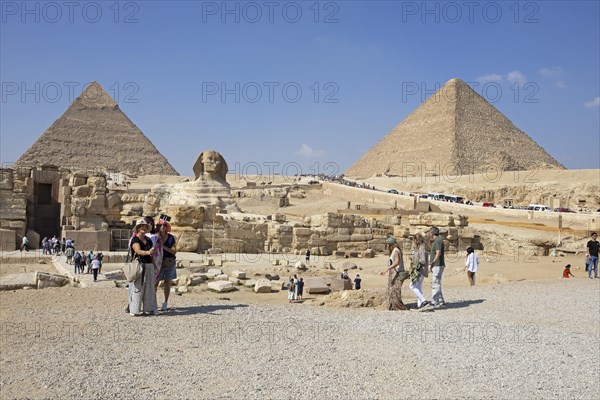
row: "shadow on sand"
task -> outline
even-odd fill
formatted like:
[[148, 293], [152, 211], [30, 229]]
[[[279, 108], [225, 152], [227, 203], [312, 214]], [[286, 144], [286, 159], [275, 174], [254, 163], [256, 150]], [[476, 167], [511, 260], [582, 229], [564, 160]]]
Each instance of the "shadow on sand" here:
[[[441, 311], [447, 310], [454, 309], [466, 308], [472, 305], [482, 303], [486, 300], [482, 299], [477, 299], [475, 300], [468, 300], [453, 302], [449, 302], [444, 305], [440, 307], [431, 307], [430, 310], [432, 310], [436, 312]], [[416, 303], [415, 306], [416, 308]]]
[[224, 310], [233, 310], [244, 307], [248, 307], [248, 304], [236, 304], [232, 305], [206, 305], [202, 306], [182, 307], [177, 307], [171, 308], [166, 312], [161, 312], [160, 316], [167, 316], [165, 317], [188, 315], [201, 314], [218, 315], [218, 312]]

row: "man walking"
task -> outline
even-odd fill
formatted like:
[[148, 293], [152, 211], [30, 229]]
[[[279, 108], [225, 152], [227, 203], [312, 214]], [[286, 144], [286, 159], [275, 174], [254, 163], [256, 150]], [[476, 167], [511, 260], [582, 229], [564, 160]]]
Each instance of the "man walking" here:
[[587, 245], [588, 267], [588, 278], [592, 279], [592, 269], [594, 272], [594, 278], [598, 278], [598, 266], [599, 252], [600, 244], [597, 239], [597, 233], [592, 231], [591, 236], [591, 240], [588, 241]]
[[445, 304], [441, 286], [442, 280], [442, 275], [445, 267], [444, 252], [444, 244], [442, 239], [439, 235], [439, 228], [434, 226], [429, 230], [430, 237], [433, 241], [430, 251], [429, 259], [430, 261], [429, 268], [432, 273], [432, 299], [431, 304], [434, 306], [441, 306]]
[[20, 248], [21, 253], [22, 252], [24, 248], [27, 253], [28, 250], [29, 242], [27, 237], [25, 236], [23, 236], [22, 240], [22, 244]]

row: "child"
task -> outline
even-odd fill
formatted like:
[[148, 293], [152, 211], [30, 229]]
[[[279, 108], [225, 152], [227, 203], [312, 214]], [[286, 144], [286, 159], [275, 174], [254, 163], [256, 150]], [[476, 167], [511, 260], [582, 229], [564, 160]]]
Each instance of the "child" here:
[[357, 274], [354, 280], [355, 288], [355, 290], [360, 290], [361, 288], [361, 280], [360, 275]]
[[573, 277], [575, 276], [570, 272], [570, 268], [571, 266], [569, 263], [567, 266], [566, 264], [565, 270], [563, 272], [563, 278], [569, 278], [569, 274], [572, 278]]
[[298, 278], [300, 279], [296, 282], [296, 286], [297, 298], [298, 300], [302, 301], [303, 291], [304, 284], [303, 279], [304, 278]]

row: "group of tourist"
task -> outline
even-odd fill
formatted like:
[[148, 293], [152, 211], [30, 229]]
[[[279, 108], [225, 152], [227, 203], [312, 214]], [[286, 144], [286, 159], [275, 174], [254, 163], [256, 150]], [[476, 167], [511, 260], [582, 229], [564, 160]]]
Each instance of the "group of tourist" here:
[[164, 301], [161, 307], [162, 312], [167, 310], [171, 285], [171, 281], [177, 278], [176, 269], [176, 240], [171, 233], [171, 227], [168, 221], [164, 219], [160, 219], [156, 226], [152, 217], [146, 217], [136, 222], [134, 233], [129, 244], [129, 250], [132, 256], [139, 261], [142, 267], [142, 274], [134, 281], [128, 284], [128, 305], [124, 310], [134, 316], [138, 316], [143, 314], [158, 315], [157, 296], [157, 289], [160, 281], [164, 281]]
[[[97, 281], [98, 275], [101, 271], [102, 263], [104, 255], [100, 252], [94, 255], [93, 250], [86, 254], [85, 251], [77, 251], [75, 252], [73, 248], [68, 248], [66, 253], [67, 257], [67, 263], [70, 264], [72, 263], [74, 267], [74, 274], [81, 274], [85, 273], [94, 275], [94, 281]], [[85, 270], [87, 265], [87, 271]]]
[[[432, 227], [428, 233], [432, 242], [428, 253], [424, 236], [418, 233], [413, 236], [410, 266], [405, 267], [401, 248], [393, 237], [388, 237], [386, 241], [389, 256], [388, 265], [381, 275], [388, 274], [387, 305], [387, 310], [405, 310], [409, 308], [402, 302], [401, 291], [402, 285], [405, 280], [410, 279], [410, 288], [417, 298], [417, 308], [422, 309], [433, 307], [440, 307], [446, 304], [442, 290], [442, 278], [445, 267], [444, 244], [438, 227]], [[475, 276], [479, 263], [479, 258], [472, 247], [466, 249], [465, 268], [471, 286], [475, 285]], [[428, 277], [430, 272], [432, 276], [432, 291], [431, 300], [427, 300], [422, 289], [424, 278]]]
[[304, 284], [304, 281], [302, 277], [298, 277], [295, 273], [294, 275], [290, 277], [287, 284], [288, 292], [288, 299], [290, 303], [297, 301], [302, 301]]
[[44, 237], [41, 243], [42, 251], [42, 255], [54, 255], [59, 256], [65, 253], [67, 248], [74, 247], [74, 243], [69, 237], [68, 239], [63, 237], [61, 241], [55, 234], [51, 239]]

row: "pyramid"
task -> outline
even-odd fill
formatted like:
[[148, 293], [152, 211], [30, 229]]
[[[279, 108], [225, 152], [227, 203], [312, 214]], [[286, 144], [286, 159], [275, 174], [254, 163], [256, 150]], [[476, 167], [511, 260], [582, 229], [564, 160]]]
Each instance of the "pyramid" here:
[[136, 125], [131, 122], [108, 93], [96, 82], [92, 82], [71, 104], [61, 117], [54, 122], [15, 163], [15, 167], [30, 167], [40, 165], [52, 165], [66, 168], [75, 171], [93, 171], [104, 170], [136, 175], [180, 175]]
[[467, 174], [488, 171], [505, 171], [543, 169], [566, 169], [524, 132], [515, 127], [513, 123], [462, 80], [455, 78], [450, 80], [416, 109], [346, 171], [347, 177], [366, 178], [375, 175], [408, 176], [412, 174], [449, 175]]

